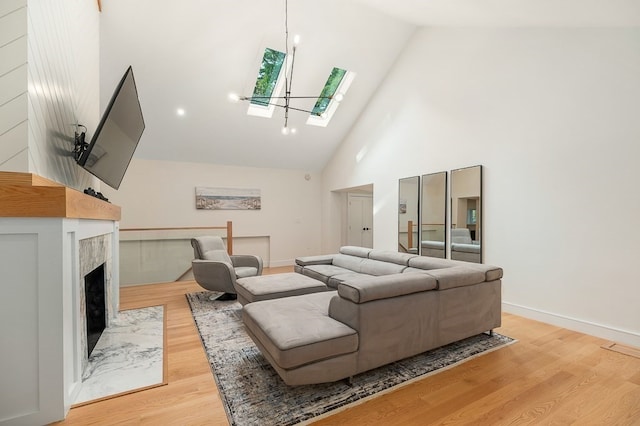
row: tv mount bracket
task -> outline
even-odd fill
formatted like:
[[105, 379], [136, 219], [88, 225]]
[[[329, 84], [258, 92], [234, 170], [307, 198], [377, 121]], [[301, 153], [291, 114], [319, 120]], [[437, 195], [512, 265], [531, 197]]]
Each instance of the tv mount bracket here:
[[[83, 153], [85, 152], [89, 145], [85, 140], [85, 136], [87, 128], [85, 126], [78, 124], [76, 128], [74, 139], [74, 145], [73, 154], [76, 162], [78, 162], [82, 156]], [[78, 130], [79, 128], [83, 128], [85, 130], [79, 133]]]

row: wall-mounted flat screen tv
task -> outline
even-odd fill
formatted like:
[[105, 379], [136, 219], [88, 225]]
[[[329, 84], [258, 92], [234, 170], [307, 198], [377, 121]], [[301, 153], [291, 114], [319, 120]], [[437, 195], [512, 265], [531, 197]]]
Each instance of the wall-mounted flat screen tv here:
[[118, 189], [145, 128], [145, 126], [132, 68], [130, 65], [115, 90], [96, 130], [87, 149], [78, 160], [78, 164], [113, 188]]

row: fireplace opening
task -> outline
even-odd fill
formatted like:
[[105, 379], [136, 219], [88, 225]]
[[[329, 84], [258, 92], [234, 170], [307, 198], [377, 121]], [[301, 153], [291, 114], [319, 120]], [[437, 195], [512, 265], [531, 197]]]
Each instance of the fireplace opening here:
[[85, 290], [87, 337], [87, 354], [90, 355], [106, 326], [105, 284], [105, 264], [103, 263], [85, 276]]

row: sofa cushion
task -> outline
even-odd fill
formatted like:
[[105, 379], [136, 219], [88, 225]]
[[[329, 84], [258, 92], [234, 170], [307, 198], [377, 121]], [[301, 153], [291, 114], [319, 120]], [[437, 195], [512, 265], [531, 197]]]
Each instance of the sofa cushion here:
[[360, 257], [348, 255], [340, 254], [336, 254], [333, 260], [333, 265], [355, 272], [361, 272], [361, 266], [362, 262], [366, 259]]
[[457, 262], [449, 260], [422, 256], [417, 256], [409, 260], [408, 265], [413, 268], [421, 269], [426, 270], [448, 268], [455, 266]]
[[340, 248], [339, 252], [342, 254], [360, 257], [363, 258], [368, 258], [369, 253], [373, 249], [363, 247], [351, 246], [344, 246]]
[[335, 320], [328, 315], [329, 302], [336, 292], [324, 292], [257, 302], [246, 305], [243, 310], [243, 320], [245, 325], [266, 349], [277, 364], [284, 369], [289, 369], [320, 360], [350, 353], [357, 351], [359, 342], [357, 332], [341, 322]]
[[395, 263], [384, 262], [382, 261], [370, 259], [363, 259], [361, 267], [360, 272], [367, 274], [376, 276], [394, 274], [400, 273], [407, 267], [404, 265], [399, 265]]
[[437, 282], [435, 278], [425, 273], [423, 274], [396, 274], [373, 277], [359, 277], [345, 281], [338, 286], [338, 294], [342, 297], [358, 304], [376, 300], [411, 294], [414, 293], [437, 289]]
[[385, 250], [380, 250], [372, 249], [369, 254], [369, 259], [372, 259], [385, 262], [393, 263], [401, 265], [407, 266], [410, 259], [418, 255], [396, 252]]
[[337, 289], [339, 284], [347, 280], [357, 278], [367, 277], [371, 277], [371, 275], [355, 272], [348, 273], [339, 274], [331, 276], [328, 280], [327, 286], [334, 289]]
[[428, 271], [427, 269], [423, 269], [410, 267], [406, 267], [402, 272], [403, 273], [427, 273]]
[[323, 283], [327, 284], [330, 277], [336, 275], [340, 274], [349, 273], [353, 271], [347, 269], [332, 265], [310, 265], [303, 268], [302, 273], [307, 276], [323, 282]]
[[313, 256], [299, 257], [294, 260], [297, 265], [303, 266], [319, 264], [332, 264], [333, 256], [335, 255], [319, 255], [317, 256]]
[[[454, 266], [454, 267], [442, 269], [433, 269], [424, 273], [431, 276], [437, 280], [439, 290], [444, 290], [456, 287], [460, 287], [477, 284], [486, 281], [486, 276], [485, 272], [472, 267], [462, 266]], [[423, 275], [421, 274], [405, 274], [408, 275]]]

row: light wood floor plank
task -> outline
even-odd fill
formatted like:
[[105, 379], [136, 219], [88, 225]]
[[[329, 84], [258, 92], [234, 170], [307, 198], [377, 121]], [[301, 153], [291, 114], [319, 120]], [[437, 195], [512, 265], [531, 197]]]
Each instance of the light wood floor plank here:
[[[640, 425], [640, 359], [600, 348], [607, 341], [579, 333], [509, 314], [503, 314], [503, 326], [496, 331], [517, 339], [517, 343], [477, 358], [449, 370], [439, 373], [316, 422], [316, 425], [420, 425], [436, 424], [511, 425], [515, 424]], [[168, 385], [72, 409], [62, 425], [106, 424], [227, 425], [227, 419], [203, 348], [185, 297], [186, 293], [203, 290], [194, 282], [179, 282], [121, 288], [121, 309], [126, 309], [166, 304], [169, 377]], [[266, 269], [265, 273], [291, 272], [292, 267]]]

